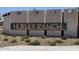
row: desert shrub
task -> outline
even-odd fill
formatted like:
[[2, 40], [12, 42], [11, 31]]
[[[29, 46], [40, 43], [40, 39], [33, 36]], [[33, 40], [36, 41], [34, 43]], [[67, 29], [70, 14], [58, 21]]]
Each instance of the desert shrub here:
[[25, 38], [29, 38], [29, 36], [25, 36]]
[[40, 42], [37, 40], [36, 40], [32, 42], [31, 41], [30, 45], [40, 45]]
[[56, 46], [56, 42], [54, 41], [50, 41], [48, 42], [50, 46]]
[[12, 37], [15, 38], [17, 36], [13, 35]]
[[79, 41], [77, 41], [73, 44], [79, 45]]
[[42, 39], [46, 39], [48, 37], [44, 36], [42, 37], [40, 38]]
[[8, 37], [7, 39], [8, 36], [6, 34], [3, 40], [6, 41], [8, 41]]
[[8, 38], [4, 38], [4, 41], [8, 41], [9, 39]]
[[31, 41], [29, 38], [24, 41], [27, 43], [31, 42]]
[[67, 37], [62, 37], [63, 40], [67, 40]]
[[21, 39], [21, 41], [23, 41], [28, 38], [30, 37], [27, 36], [22, 36]]
[[10, 42], [12, 43], [16, 43], [18, 42], [14, 39]]
[[60, 40], [56, 40], [55, 42], [60, 44], [64, 42], [65, 41]]

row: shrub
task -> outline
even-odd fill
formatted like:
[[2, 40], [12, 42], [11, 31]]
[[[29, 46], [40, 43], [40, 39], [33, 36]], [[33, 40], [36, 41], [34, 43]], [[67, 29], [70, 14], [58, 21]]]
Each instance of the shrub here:
[[29, 38], [29, 36], [25, 36], [25, 38]]
[[27, 36], [22, 36], [21, 41], [24, 41], [26, 38], [30, 38]]
[[40, 42], [36, 40], [32, 42], [31, 41], [30, 45], [40, 45]]
[[67, 40], [67, 38], [66, 37], [62, 37], [63, 40]]
[[8, 41], [8, 37], [7, 39], [8, 36], [6, 34], [4, 39], [2, 40], [7, 41]]
[[73, 44], [79, 45], [79, 41], [77, 41]]
[[11, 36], [15, 38], [17, 36], [13, 35], [15, 36]]
[[16, 43], [17, 42], [14, 38], [11, 42], [12, 43]]
[[60, 44], [64, 42], [61, 40], [56, 40], [55, 42]]
[[25, 42], [28, 43], [32, 40], [29, 39], [26, 39]]
[[48, 42], [50, 46], [56, 46], [56, 42], [54, 41], [50, 41]]
[[48, 37], [44, 36], [42, 37], [40, 38], [42, 39], [46, 39]]
[[8, 41], [8, 39], [6, 38], [4, 38], [4, 41]]

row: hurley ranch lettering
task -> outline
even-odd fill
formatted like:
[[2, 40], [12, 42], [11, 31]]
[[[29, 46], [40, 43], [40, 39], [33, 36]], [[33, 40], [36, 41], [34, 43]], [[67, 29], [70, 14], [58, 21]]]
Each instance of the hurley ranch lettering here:
[[64, 22], [62, 26], [62, 23], [11, 23], [10, 29], [11, 28], [13, 30], [28, 30], [26, 29], [33, 30], [49, 30], [58, 31], [63, 29], [66, 30], [67, 28], [67, 24], [65, 23]]

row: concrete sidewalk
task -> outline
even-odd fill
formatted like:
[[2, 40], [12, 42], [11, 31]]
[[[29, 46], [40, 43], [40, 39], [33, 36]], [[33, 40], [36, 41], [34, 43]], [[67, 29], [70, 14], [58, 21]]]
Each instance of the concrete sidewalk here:
[[79, 46], [32, 46], [20, 45], [21, 46], [16, 46], [4, 47], [0, 48], [0, 51], [79, 51]]

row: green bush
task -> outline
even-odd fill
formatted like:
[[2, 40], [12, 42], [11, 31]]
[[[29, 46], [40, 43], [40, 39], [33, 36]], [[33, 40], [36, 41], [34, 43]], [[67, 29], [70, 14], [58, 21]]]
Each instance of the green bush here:
[[28, 38], [30, 37], [26, 36], [22, 36], [21, 41], [23, 41]]
[[56, 46], [56, 42], [54, 41], [50, 41], [48, 42], [50, 46]]
[[4, 41], [8, 41], [8, 38], [4, 38]]
[[31, 41], [30, 45], [40, 45], [40, 42], [37, 40], [36, 40], [32, 42]]
[[29, 38], [24, 41], [27, 43], [31, 42], [31, 41]]
[[10, 42], [12, 43], [16, 43], [18, 42], [14, 39]]
[[73, 44], [79, 45], [79, 41], [77, 41]]
[[55, 42], [60, 44], [64, 42], [61, 40], [56, 40]]

